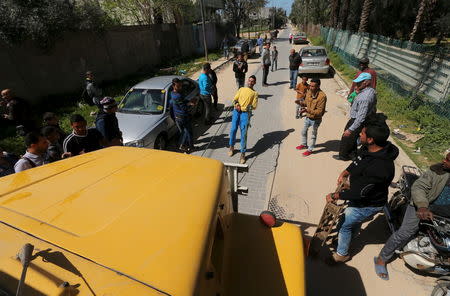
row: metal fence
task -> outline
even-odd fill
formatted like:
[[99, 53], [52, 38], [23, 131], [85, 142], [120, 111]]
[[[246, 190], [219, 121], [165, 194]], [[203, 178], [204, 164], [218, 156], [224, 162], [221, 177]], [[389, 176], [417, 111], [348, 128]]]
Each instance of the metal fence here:
[[327, 27], [321, 27], [321, 35], [328, 45], [343, 58], [346, 63], [356, 67], [360, 58], [365, 56], [369, 58], [371, 66], [377, 71], [378, 76], [398, 93], [411, 99], [411, 106], [418, 106], [422, 104], [426, 104], [433, 108], [439, 115], [450, 118], [450, 50], [446, 47], [417, 44], [407, 41], [402, 41], [367, 33], [359, 34]]

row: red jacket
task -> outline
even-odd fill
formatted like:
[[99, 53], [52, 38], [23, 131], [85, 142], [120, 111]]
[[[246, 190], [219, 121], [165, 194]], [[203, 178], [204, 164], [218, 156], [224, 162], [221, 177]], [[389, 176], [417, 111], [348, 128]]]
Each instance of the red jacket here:
[[[370, 68], [367, 68], [363, 71], [358, 71], [354, 78], [355, 80], [362, 72], [366, 72], [372, 75], [371, 83], [371, 87], [374, 89], [376, 89], [377, 78], [377, 74], [376, 74], [375, 70], [374, 70]], [[354, 81], [351, 86], [350, 91], [349, 93], [351, 94], [354, 90], [356, 86], [356, 84]]]

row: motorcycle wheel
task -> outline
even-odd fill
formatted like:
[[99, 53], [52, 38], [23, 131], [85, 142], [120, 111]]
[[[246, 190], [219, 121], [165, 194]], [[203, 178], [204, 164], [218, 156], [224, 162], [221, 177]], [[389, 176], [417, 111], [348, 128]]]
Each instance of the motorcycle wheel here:
[[446, 281], [441, 281], [435, 286], [431, 294], [431, 296], [450, 296], [450, 282]]

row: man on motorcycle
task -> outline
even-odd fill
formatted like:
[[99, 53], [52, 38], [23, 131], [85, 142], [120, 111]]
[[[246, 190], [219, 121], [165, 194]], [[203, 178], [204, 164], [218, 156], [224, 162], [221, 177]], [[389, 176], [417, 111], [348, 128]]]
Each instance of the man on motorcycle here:
[[378, 120], [366, 122], [360, 134], [360, 139], [363, 146], [358, 152], [357, 158], [340, 175], [338, 179], [338, 184], [342, 183], [345, 178], [350, 177], [350, 186], [339, 193], [327, 194], [327, 202], [338, 199], [350, 201], [346, 209], [344, 217], [340, 222], [338, 237], [338, 243], [336, 251], [326, 262], [332, 264], [346, 262], [351, 258], [348, 252], [352, 237], [358, 230], [363, 222], [371, 218], [376, 214], [381, 211], [387, 201], [388, 195], [388, 188], [391, 183], [395, 173], [394, 161], [399, 153], [398, 147], [387, 141], [390, 133], [389, 129], [384, 120]]
[[414, 182], [411, 189], [411, 203], [407, 207], [402, 224], [398, 230], [391, 235], [380, 252], [378, 257], [374, 257], [375, 268], [377, 275], [384, 280], [389, 280], [388, 272], [386, 266], [387, 261], [391, 259], [396, 250], [404, 246], [418, 230], [420, 220], [428, 220], [433, 218], [433, 214], [429, 206], [450, 206], [450, 151], [446, 151], [444, 160], [440, 163], [434, 165]]

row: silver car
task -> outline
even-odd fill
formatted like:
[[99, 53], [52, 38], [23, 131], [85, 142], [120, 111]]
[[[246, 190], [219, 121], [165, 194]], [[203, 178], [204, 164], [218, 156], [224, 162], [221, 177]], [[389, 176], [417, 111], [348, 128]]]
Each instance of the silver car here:
[[194, 99], [198, 100], [199, 94], [199, 88], [197, 82], [185, 77], [179, 76], [158, 76], [139, 83], [130, 89], [119, 105], [117, 116], [120, 129], [122, 132], [124, 146], [143, 147], [158, 149], [165, 149], [170, 138], [179, 132], [170, 112], [169, 103], [172, 89], [171, 83], [173, 78], [179, 78], [183, 84], [183, 94], [185, 98], [190, 100]]
[[328, 57], [327, 58], [327, 53], [325, 48], [321, 46], [309, 46], [303, 47], [300, 51], [300, 55], [302, 59], [302, 63], [299, 68], [299, 73], [317, 73], [328, 74], [330, 71], [330, 61]]

